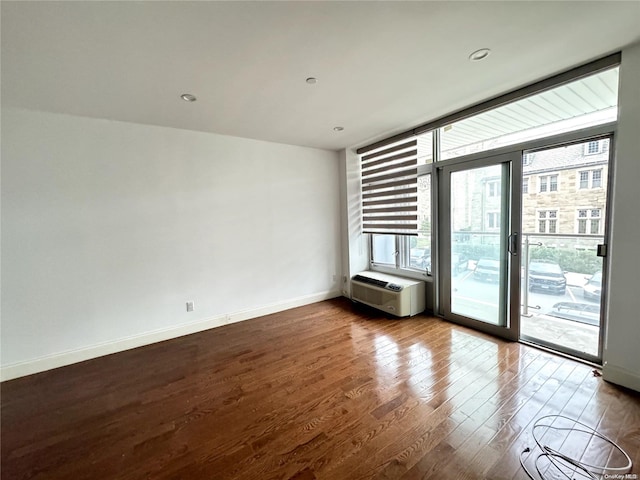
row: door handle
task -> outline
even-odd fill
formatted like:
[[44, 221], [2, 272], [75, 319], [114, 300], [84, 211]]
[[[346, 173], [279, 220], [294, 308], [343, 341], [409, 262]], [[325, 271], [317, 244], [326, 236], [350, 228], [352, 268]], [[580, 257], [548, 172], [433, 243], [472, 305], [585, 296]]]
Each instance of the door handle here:
[[518, 234], [519, 233], [515, 232], [508, 236], [508, 250], [511, 255], [516, 255], [518, 251]]

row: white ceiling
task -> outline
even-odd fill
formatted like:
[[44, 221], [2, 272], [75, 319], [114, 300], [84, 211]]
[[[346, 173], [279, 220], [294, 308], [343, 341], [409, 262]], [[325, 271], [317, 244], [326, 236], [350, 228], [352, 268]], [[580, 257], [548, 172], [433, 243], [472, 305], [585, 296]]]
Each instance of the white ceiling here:
[[[618, 50], [640, 40], [640, 2], [591, 1], [547, 2], [266, 2], [151, 2], [20, 2], [2, 1], [2, 105], [210, 132], [327, 149], [356, 146], [427, 121], [520, 86]], [[468, 62], [468, 54], [481, 47], [490, 47], [493, 53], [483, 62]], [[196, 94], [198, 101], [189, 105], [178, 97], [185, 92]], [[319, 79], [314, 86], [304, 82], [310, 75]], [[344, 126], [344, 132], [334, 132], [333, 126]]]

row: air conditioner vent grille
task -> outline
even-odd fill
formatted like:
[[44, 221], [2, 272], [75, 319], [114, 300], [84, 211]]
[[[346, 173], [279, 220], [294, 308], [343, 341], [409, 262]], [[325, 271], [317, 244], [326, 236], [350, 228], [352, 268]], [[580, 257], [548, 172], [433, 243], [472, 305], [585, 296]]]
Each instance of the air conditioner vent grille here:
[[388, 282], [381, 280], [368, 277], [361, 275], [358, 274], [353, 277], [353, 280], [363, 283], [364, 283], [377, 286], [381, 288], [386, 288], [388, 283]]

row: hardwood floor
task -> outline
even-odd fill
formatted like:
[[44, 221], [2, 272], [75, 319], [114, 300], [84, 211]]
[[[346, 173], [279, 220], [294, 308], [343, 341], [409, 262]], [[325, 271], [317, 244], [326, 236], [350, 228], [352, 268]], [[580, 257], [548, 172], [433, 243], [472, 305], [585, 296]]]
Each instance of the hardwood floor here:
[[[640, 395], [608, 384], [593, 374], [592, 367], [516, 343], [509, 343], [434, 318], [388, 319], [375, 312], [354, 307], [346, 299], [336, 299], [2, 383], [2, 479], [398, 479], [526, 479], [518, 458], [525, 447], [535, 447], [531, 434], [532, 422], [546, 414], [564, 414], [592, 426], [619, 442], [636, 463], [640, 461]], [[570, 446], [592, 459], [606, 454], [587, 442]]]

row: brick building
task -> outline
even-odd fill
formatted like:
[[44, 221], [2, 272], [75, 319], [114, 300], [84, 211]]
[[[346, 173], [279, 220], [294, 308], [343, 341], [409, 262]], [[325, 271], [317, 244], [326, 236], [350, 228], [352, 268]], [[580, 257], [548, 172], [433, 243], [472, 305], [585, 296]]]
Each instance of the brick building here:
[[608, 169], [609, 140], [598, 140], [589, 142], [527, 154], [523, 161], [523, 214], [522, 219], [523, 233], [542, 233], [568, 235], [576, 234], [587, 235], [602, 235], [604, 231]]
[[[598, 241], [591, 236], [604, 234], [608, 172], [609, 140], [604, 139], [526, 154], [523, 159], [522, 206], [522, 234], [527, 235], [585, 235], [584, 239], [559, 240], [558, 246], [571, 244], [579, 248], [594, 248]], [[501, 218], [501, 188], [499, 167], [495, 167], [495, 174], [490, 168], [465, 171], [466, 178], [458, 182], [453, 192], [457, 211], [452, 212], [454, 231], [461, 235], [465, 232], [485, 233], [482, 243], [495, 243], [499, 239], [485, 234], [499, 231]], [[547, 240], [546, 244], [550, 246], [554, 243]]]

